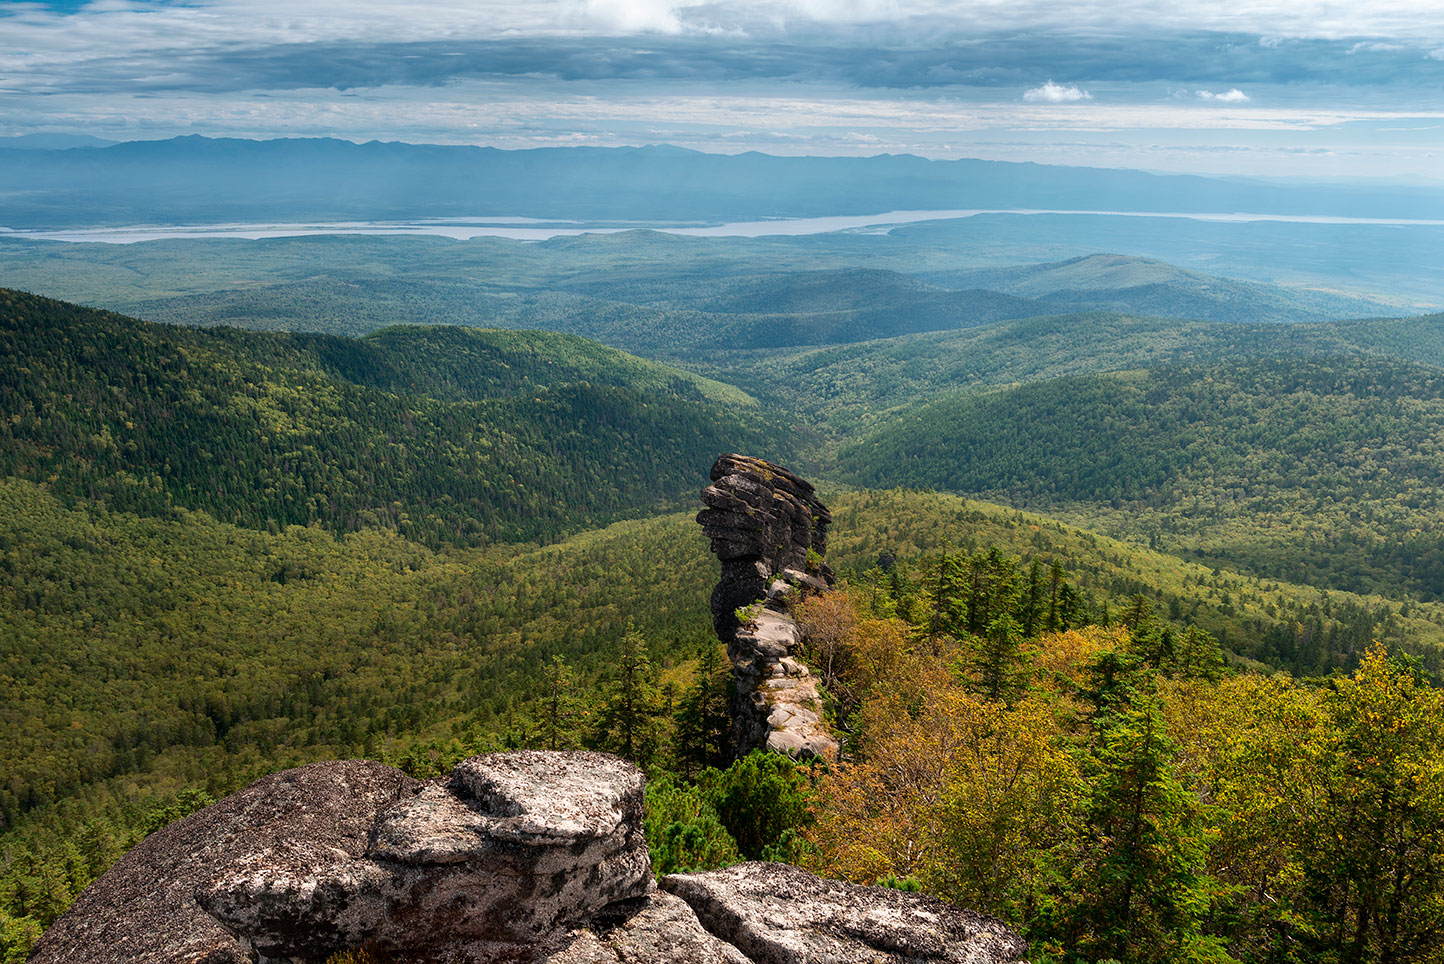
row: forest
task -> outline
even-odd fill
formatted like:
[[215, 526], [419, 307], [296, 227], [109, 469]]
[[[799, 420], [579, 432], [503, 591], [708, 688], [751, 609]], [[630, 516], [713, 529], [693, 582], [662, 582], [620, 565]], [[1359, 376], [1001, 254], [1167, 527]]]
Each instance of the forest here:
[[0, 474], [47, 483], [60, 493], [151, 516], [189, 507], [250, 527], [318, 524], [338, 532], [383, 525], [430, 544], [519, 540], [602, 523], [647, 508], [676, 504], [718, 450], [732, 444], [785, 445], [786, 432], [766, 421], [744, 393], [574, 338], [447, 329], [382, 332], [364, 341], [318, 336], [202, 331], [136, 322], [14, 292], [0, 291], [0, 350], [11, 360], [0, 376]]
[[[147, 302], [168, 325], [4, 289], [0, 303], [0, 962], [15, 963], [84, 886], [148, 833], [276, 769], [324, 758], [369, 757], [430, 777], [471, 753], [518, 747], [603, 749], [628, 755], [648, 771], [647, 835], [657, 873], [758, 859], [787, 859], [828, 875], [934, 894], [1001, 917], [1027, 936], [1035, 961], [1436, 961], [1444, 919], [1439, 864], [1444, 616], [1437, 496], [1443, 318], [1284, 321], [1277, 291], [1219, 287], [1212, 303], [1234, 321], [1155, 317], [1095, 310], [1146, 292], [1191, 311], [1209, 282], [1148, 263], [1070, 264], [953, 279], [959, 288], [889, 270], [847, 268], [842, 240], [828, 269], [686, 258], [673, 242], [644, 237], [506, 253], [518, 283], [484, 290], [457, 279], [275, 279], [276, 286], [177, 291]], [[846, 740], [844, 765], [820, 769], [765, 756], [734, 760], [726, 739], [727, 670], [706, 603], [717, 569], [691, 513], [711, 460], [724, 450], [762, 454], [816, 477], [835, 518], [828, 555], [842, 588], [804, 607], [809, 662], [823, 675], [830, 723]], [[161, 287], [181, 276], [160, 247], [137, 255]], [[385, 244], [350, 244], [359, 275], [396, 253]], [[268, 248], [269, 270], [306, 265], [304, 242]], [[1332, 301], [1297, 297], [1288, 311], [1327, 313]]]
[[862, 485], [934, 485], [1058, 514], [1100, 531], [1124, 535], [1201, 560], [1291, 581], [1365, 592], [1395, 591], [1430, 600], [1444, 590], [1440, 532], [1441, 422], [1441, 369], [1390, 361], [1328, 356], [1207, 366], [1162, 366], [1135, 372], [1062, 378], [992, 393], [946, 396], [916, 408], [839, 455], [846, 477]]

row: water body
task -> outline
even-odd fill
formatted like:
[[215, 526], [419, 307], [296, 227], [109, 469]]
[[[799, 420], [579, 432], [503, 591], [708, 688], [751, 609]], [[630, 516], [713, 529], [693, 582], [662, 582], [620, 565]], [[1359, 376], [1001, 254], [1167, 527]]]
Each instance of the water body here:
[[232, 223], [201, 225], [149, 225], [71, 229], [52, 231], [16, 231], [0, 227], [0, 238], [125, 244], [147, 241], [192, 238], [260, 239], [328, 235], [390, 235], [440, 237], [463, 240], [481, 237], [496, 237], [524, 241], [541, 241], [562, 237], [646, 229], [684, 236], [745, 238], [810, 235], [845, 231], [883, 233], [895, 227], [929, 221], [962, 219], [982, 215], [1066, 215], [1181, 219], [1224, 223], [1271, 222], [1354, 225], [1444, 226], [1444, 219], [1361, 218], [1255, 213], [1134, 212], [1128, 211], [1033, 209], [952, 209], [884, 212], [879, 214], [760, 220], [714, 224], [634, 221], [589, 222], [511, 217], [440, 218], [405, 221], [298, 222], [286, 223]]

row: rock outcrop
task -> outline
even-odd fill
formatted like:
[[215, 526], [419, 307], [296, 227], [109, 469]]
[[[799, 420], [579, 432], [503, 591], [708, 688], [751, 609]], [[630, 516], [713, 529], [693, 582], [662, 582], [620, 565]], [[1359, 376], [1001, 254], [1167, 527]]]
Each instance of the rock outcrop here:
[[731, 454], [719, 457], [710, 471], [711, 484], [700, 495], [707, 508], [696, 516], [721, 563], [721, 575], [710, 599], [717, 636], [726, 644], [734, 672], [732, 744], [739, 757], [759, 748], [798, 758], [836, 758], [839, 745], [824, 724], [817, 681], [798, 659], [802, 635], [791, 615], [791, 606], [809, 593], [825, 592], [834, 583], [833, 573], [822, 560], [831, 516], [809, 483], [788, 470], [761, 459]]
[[745, 964], [749, 962], [938, 962], [942, 964], [1008, 964], [1023, 954], [1023, 942], [1000, 923], [918, 895], [829, 881], [781, 864], [749, 864], [714, 872], [668, 876], [656, 891], [642, 831], [643, 781], [635, 767], [604, 754], [520, 752], [470, 758], [443, 781], [418, 782], [384, 765], [362, 761], [319, 763], [273, 775], [147, 838], [93, 884], [42, 938], [31, 959], [38, 964], [316, 964], [338, 950], [367, 946], [399, 964]]
[[449, 955], [468, 953], [480, 960], [524, 956], [569, 923], [587, 919], [615, 902], [648, 895], [654, 887], [642, 825], [643, 777], [635, 767], [607, 754], [554, 754], [526, 751], [467, 759], [443, 782], [420, 783], [389, 767], [369, 762], [319, 763], [273, 775], [145, 840], [92, 886], [43, 938], [34, 961], [79, 964], [90, 961], [225, 962], [322, 960], [333, 952], [363, 945], [422, 960], [436, 956], [438, 940]]
[[949, 905], [938, 899], [881, 887], [870, 887], [819, 878], [796, 867], [773, 863], [752, 863], [700, 874], [678, 874], [663, 879], [662, 888], [686, 901], [709, 931], [728, 934], [731, 943], [756, 964], [861, 964], [879, 961], [1013, 961], [1025, 953], [1027, 947], [1019, 936], [997, 920]]

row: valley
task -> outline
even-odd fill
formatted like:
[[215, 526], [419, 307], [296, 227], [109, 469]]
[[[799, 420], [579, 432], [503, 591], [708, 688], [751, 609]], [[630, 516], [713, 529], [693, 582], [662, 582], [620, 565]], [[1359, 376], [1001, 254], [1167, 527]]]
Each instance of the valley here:
[[[1217, 275], [1139, 255], [1088, 253], [1050, 261], [991, 263], [966, 247], [906, 237], [933, 223], [884, 234], [709, 239], [633, 231], [534, 242], [330, 236], [260, 240], [174, 239], [125, 245], [0, 241], [0, 280], [24, 288], [0, 290], [0, 670], [5, 782], [0, 787], [0, 914], [9, 948], [22, 948], [113, 860], [149, 832], [273, 770], [314, 760], [371, 757], [426, 778], [475, 753], [522, 747], [612, 746], [600, 722], [613, 692], [620, 641], [639, 639], [650, 691], [650, 807], [682, 836], [653, 839], [653, 863], [674, 869], [765, 855], [868, 881], [893, 875], [1027, 923], [1013, 896], [980, 890], [950, 869], [856, 852], [857, 839], [892, 831], [847, 808], [872, 762], [903, 751], [902, 720], [978, 694], [975, 645], [995, 631], [942, 587], [993, 584], [1028, 648], [1005, 728], [1051, 713], [1054, 750], [1082, 739], [1085, 671], [1119, 646], [1156, 678], [1161, 717], [1184, 744], [1177, 758], [1197, 780], [1219, 762], [1200, 721], [1235, 689], [1278, 679], [1287, 712], [1321, 712], [1315, 693], [1379, 670], [1380, 646], [1431, 681], [1444, 671], [1444, 556], [1439, 545], [1444, 317], [1393, 291], [1299, 286]], [[700, 743], [697, 713], [722, 684], [707, 599], [716, 569], [692, 518], [711, 460], [726, 450], [756, 454], [816, 477], [834, 518], [827, 556], [862, 627], [856, 645], [883, 645], [898, 675], [894, 693], [857, 667], [827, 679], [830, 718], [852, 741], [855, 768], [798, 778], [833, 807], [757, 843], [716, 794], [749, 776]], [[1256, 932], [1241, 923], [1212, 925], [1242, 949]], [[1028, 901], [1055, 887], [1014, 868]], [[1014, 676], [990, 676], [995, 700]]]

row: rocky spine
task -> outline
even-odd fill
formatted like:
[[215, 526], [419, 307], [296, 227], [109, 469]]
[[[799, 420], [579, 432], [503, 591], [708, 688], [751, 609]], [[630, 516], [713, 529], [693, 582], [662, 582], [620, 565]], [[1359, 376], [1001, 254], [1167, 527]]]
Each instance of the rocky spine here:
[[784, 468], [758, 458], [729, 454], [718, 457], [710, 472], [711, 484], [700, 493], [706, 508], [696, 516], [721, 563], [721, 574], [710, 600], [717, 636], [726, 644], [735, 684], [732, 704], [733, 748], [739, 757], [760, 748], [798, 758], [836, 758], [839, 744], [825, 726], [817, 680], [798, 658], [803, 635], [791, 615], [793, 606], [808, 594], [828, 591], [835, 578], [823, 560], [831, 515], [808, 482]]

